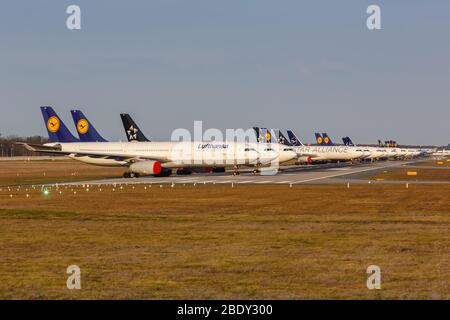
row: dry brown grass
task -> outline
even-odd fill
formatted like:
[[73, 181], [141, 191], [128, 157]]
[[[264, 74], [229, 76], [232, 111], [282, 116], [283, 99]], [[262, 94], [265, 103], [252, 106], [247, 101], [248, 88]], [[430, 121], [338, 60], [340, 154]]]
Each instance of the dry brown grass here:
[[[450, 171], [448, 167], [450, 166], [450, 162], [444, 161], [425, 161], [423, 162], [415, 163], [414, 165], [403, 168], [396, 168], [388, 169], [375, 175], [370, 179], [374, 180], [389, 180], [412, 181], [437, 181], [450, 182]], [[416, 176], [412, 175], [408, 175], [408, 172], [415, 172], [418, 174]], [[443, 164], [438, 164], [440, 162]]]
[[[413, 165], [415, 166], [432, 166], [440, 168], [443, 167], [450, 167], [450, 158], [446, 159], [439, 159], [427, 160], [422, 162], [418, 162]], [[438, 164], [439, 163], [441, 164]]]
[[91, 179], [111, 177], [121, 177], [126, 168], [111, 168], [94, 166], [85, 164], [78, 161], [70, 160], [56, 160], [52, 161], [45, 160], [41, 161], [0, 161], [0, 185], [32, 184], [56, 182], [58, 183], [70, 181], [78, 181], [87, 179]]
[[[62, 189], [62, 196], [53, 189], [48, 197], [42, 196], [38, 190], [1, 190], [0, 198], [0, 298], [144, 298], [149, 299], [170, 298], [199, 299], [226, 298], [260, 299], [297, 298], [385, 298], [450, 299], [450, 247], [449, 186], [386, 186], [376, 185], [354, 186], [295, 186], [291, 189], [285, 185], [238, 185], [232, 188], [228, 185], [178, 185], [174, 187], [154, 185], [145, 191], [144, 186], [117, 188], [114, 193], [111, 187], [94, 188], [89, 191], [78, 189], [76, 195], [69, 189]], [[71, 264], [80, 265], [82, 273], [82, 291], [69, 291], [66, 287], [66, 267]], [[382, 270], [382, 290], [370, 291], [365, 286], [367, 265], [378, 264]]]

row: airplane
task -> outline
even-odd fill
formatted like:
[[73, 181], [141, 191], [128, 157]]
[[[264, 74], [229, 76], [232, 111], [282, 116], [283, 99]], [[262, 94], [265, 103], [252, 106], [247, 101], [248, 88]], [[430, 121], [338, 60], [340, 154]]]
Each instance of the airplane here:
[[[377, 153], [376, 156], [378, 156], [378, 154], [375, 150], [365, 146], [357, 146], [351, 142], [351, 140], [350, 139], [351, 144], [346, 144], [344, 141], [344, 145], [350, 146], [355, 148], [353, 149], [357, 152], [361, 152], [363, 153], [359, 160], [363, 160], [368, 159], [374, 154]], [[334, 144], [330, 137], [329, 137], [327, 133], [322, 133], [321, 136], [322, 145], [327, 146], [334, 146]], [[320, 135], [321, 134], [316, 133], [316, 139], [318, 134], [320, 137]]]
[[294, 154], [294, 156], [288, 160], [283, 162], [286, 162], [295, 158], [296, 158], [296, 154], [294, 150], [293, 146], [289, 141], [279, 130], [267, 129], [268, 128], [253, 127], [254, 132], [256, 136], [256, 140], [257, 144], [265, 144], [269, 146], [274, 145], [278, 148], [280, 155], [283, 155], [285, 152], [288, 156]]
[[[447, 148], [449, 147], [438, 150], [433, 150], [435, 151], [431, 153], [432, 156], [437, 157], [443, 157], [450, 156], [450, 149]], [[449, 146], [450, 148], [450, 145]]]
[[[303, 145], [295, 134], [292, 130], [287, 130], [288, 137], [291, 144], [295, 147], [294, 150], [297, 154], [298, 161], [303, 162], [309, 163], [313, 162], [330, 161], [353, 161], [361, 158], [364, 154], [364, 152], [355, 147], [345, 146], [329, 145], [325, 146], [320, 144], [324, 142], [322, 136], [316, 132], [316, 140], [319, 145], [315, 146], [307, 146]], [[332, 143], [330, 139], [328, 137], [328, 143]]]
[[[129, 142], [151, 142], [142, 131], [130, 115], [126, 113], [120, 114], [125, 133]], [[211, 167], [199, 168], [195, 167], [189, 168], [180, 168], [175, 172], [179, 175], [189, 175], [193, 173], [221, 173], [226, 172], [226, 167], [215, 166], [217, 167]]]
[[[364, 158], [364, 160], [368, 160], [372, 161], [387, 158], [389, 154], [387, 150], [385, 148], [381, 147], [362, 146], [363, 151], [367, 154]], [[353, 142], [349, 136], [341, 138], [344, 144], [344, 145], [356, 147], [356, 146]]]
[[35, 145], [27, 143], [18, 143], [30, 151], [62, 155], [66, 155], [73, 159], [92, 164], [98, 165], [127, 167], [128, 171], [124, 173], [125, 178], [137, 177], [141, 175], [168, 176], [172, 173], [172, 168], [177, 168], [215, 166], [233, 166], [236, 174], [242, 164], [258, 168], [276, 161], [280, 163], [288, 161], [296, 157], [296, 153], [276, 143], [266, 144], [235, 142], [207, 142], [201, 141], [171, 142], [81, 142], [73, 136], [51, 107], [40, 107], [51, 142], [43, 145]]

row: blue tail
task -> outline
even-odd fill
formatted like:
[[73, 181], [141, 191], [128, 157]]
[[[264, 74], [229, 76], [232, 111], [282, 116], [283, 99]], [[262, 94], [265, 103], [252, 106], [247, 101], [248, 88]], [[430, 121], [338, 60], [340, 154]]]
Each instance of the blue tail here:
[[316, 143], [319, 145], [326, 145], [324, 144], [324, 140], [323, 138], [319, 133], [315, 133]]
[[349, 146], [355, 146], [350, 137], [343, 137], [342, 140], [344, 144], [344, 145]]
[[103, 138], [80, 110], [71, 110], [71, 112], [78, 134], [80, 138], [81, 142], [107, 142], [107, 140]]
[[293, 146], [300, 146], [302, 145], [300, 141], [292, 130], [287, 130], [288, 137], [290, 142]]
[[272, 133], [266, 128], [253, 127], [255, 134], [256, 134], [257, 142], [262, 143], [271, 143], [272, 141]]
[[65, 143], [70, 142], [79, 142], [79, 140], [75, 138], [65, 125], [61, 119], [56, 113], [52, 107], [48, 106], [42, 106], [41, 110], [48, 133], [50, 141], [53, 142], [61, 142]]
[[292, 144], [283, 134], [280, 130], [277, 130], [278, 142], [280, 144], [286, 145], [288, 146], [292, 146]]
[[329, 146], [335, 145], [334, 144], [329, 137], [327, 133], [322, 133], [323, 140], [323, 144]]

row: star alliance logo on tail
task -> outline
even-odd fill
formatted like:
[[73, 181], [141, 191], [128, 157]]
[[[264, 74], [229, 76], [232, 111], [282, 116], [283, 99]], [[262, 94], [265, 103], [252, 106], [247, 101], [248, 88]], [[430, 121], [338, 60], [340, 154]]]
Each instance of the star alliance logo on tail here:
[[128, 136], [130, 141], [135, 140], [137, 139], [137, 135], [139, 131], [139, 130], [132, 125], [127, 131]]

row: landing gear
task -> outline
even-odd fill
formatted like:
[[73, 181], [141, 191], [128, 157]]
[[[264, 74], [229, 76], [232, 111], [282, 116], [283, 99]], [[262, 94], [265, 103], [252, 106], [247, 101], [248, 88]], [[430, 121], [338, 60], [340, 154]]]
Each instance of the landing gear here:
[[192, 174], [192, 170], [184, 168], [181, 168], [176, 171], [177, 175], [190, 175]]
[[124, 178], [138, 178], [140, 175], [138, 173], [130, 172], [125, 172], [123, 175]]
[[235, 176], [240, 175], [239, 168], [239, 166], [235, 165], [237, 166], [234, 166], [233, 176]]
[[171, 175], [172, 174], [172, 170], [167, 168], [163, 168], [159, 174], [155, 174], [154, 177], [167, 177]]

